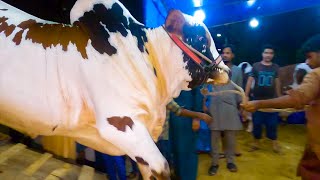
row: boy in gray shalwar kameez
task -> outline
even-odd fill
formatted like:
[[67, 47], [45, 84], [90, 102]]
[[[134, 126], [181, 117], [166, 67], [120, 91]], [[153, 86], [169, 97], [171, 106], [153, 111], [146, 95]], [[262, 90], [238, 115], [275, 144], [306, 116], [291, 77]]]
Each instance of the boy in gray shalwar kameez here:
[[234, 162], [235, 151], [236, 145], [236, 132], [242, 129], [242, 124], [239, 117], [239, 112], [238, 108], [241, 101], [241, 96], [237, 94], [231, 93], [220, 93], [218, 92], [229, 90], [236, 90], [236, 88], [230, 83], [223, 85], [208, 85], [209, 92], [213, 92], [217, 95], [207, 97], [208, 101], [207, 102], [208, 110], [211, 116], [214, 117], [214, 121], [208, 126], [211, 130], [211, 137], [212, 147], [211, 151], [212, 155], [212, 164], [208, 172], [210, 176], [211, 175], [215, 175], [218, 169], [219, 151], [219, 143], [221, 140], [221, 134], [223, 131], [226, 144], [225, 151], [227, 162], [227, 168], [232, 172], [236, 172], [237, 168]]

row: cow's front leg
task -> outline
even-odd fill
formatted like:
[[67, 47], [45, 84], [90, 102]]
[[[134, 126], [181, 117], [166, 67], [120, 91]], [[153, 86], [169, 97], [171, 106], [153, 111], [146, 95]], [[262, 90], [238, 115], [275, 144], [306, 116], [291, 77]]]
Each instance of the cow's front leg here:
[[167, 162], [158, 149], [151, 137], [145, 126], [141, 122], [130, 117], [114, 117], [105, 117], [104, 120], [97, 122], [98, 129], [101, 136], [108, 141], [116, 146], [124, 152], [139, 164], [139, 166], [142, 171], [144, 179], [149, 178], [153, 176], [159, 179], [170, 179], [170, 172], [169, 167]]

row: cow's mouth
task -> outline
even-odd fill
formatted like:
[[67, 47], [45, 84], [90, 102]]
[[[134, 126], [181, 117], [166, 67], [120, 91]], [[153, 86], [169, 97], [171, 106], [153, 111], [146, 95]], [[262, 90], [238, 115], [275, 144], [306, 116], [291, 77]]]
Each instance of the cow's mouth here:
[[219, 67], [216, 67], [212, 70], [217, 71], [220, 73], [225, 73], [223, 72], [227, 73], [229, 72]]
[[214, 67], [207, 81], [207, 83], [220, 84], [225, 84], [229, 82], [229, 74], [230, 70], [228, 69], [222, 68], [217, 66], [215, 67]]

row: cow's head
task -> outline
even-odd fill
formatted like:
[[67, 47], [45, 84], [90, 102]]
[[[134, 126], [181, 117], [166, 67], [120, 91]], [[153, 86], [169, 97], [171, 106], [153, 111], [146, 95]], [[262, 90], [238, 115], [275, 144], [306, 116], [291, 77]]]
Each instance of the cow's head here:
[[212, 64], [207, 61], [201, 56], [197, 55], [201, 60], [201, 65], [197, 64], [190, 56], [184, 53], [184, 61], [186, 64], [186, 68], [191, 76], [192, 80], [189, 84], [189, 89], [209, 81], [213, 81], [218, 84], [227, 83], [229, 79], [228, 75], [229, 69], [221, 60], [215, 65], [215, 61], [219, 56], [212, 38], [210, 33], [207, 28], [203, 23], [198, 23], [194, 21], [192, 17], [184, 14], [177, 10], [171, 10], [168, 15], [166, 19], [165, 25], [165, 29], [170, 33], [174, 34], [178, 36], [187, 44], [199, 52], [206, 57], [214, 62]]

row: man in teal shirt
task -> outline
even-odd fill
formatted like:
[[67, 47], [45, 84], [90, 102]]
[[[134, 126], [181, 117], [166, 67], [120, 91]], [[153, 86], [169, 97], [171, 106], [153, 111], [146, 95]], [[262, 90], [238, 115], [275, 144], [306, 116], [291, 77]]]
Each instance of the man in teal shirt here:
[[[169, 126], [169, 138], [172, 149], [174, 167], [175, 173], [178, 179], [183, 180], [195, 180], [197, 176], [198, 160], [198, 156], [196, 148], [196, 132], [192, 130], [193, 118], [181, 117], [171, 113], [170, 117]], [[202, 112], [202, 96], [199, 87], [190, 91], [183, 91], [178, 98], [174, 99], [178, 104], [185, 109], [193, 111]]]

